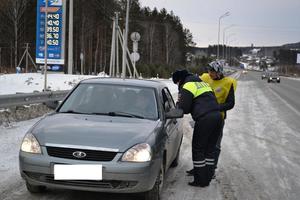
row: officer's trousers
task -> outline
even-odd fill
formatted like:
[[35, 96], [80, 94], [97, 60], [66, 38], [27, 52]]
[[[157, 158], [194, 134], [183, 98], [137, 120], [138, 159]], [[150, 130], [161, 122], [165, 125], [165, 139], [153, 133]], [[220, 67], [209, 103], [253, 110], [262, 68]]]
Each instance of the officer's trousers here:
[[219, 137], [220, 131], [222, 127], [222, 117], [219, 111], [215, 111], [209, 113], [202, 117], [198, 119], [195, 123], [192, 142], [192, 156], [194, 168], [194, 182], [201, 186], [208, 186], [212, 178], [214, 171], [215, 160], [214, 159], [214, 154], [217, 141]]
[[221, 144], [223, 136], [223, 131], [225, 123], [225, 119], [224, 121], [223, 119], [222, 124], [220, 131], [219, 137], [216, 144], [215, 151], [215, 168], [216, 170], [217, 166], [219, 158], [221, 151]]

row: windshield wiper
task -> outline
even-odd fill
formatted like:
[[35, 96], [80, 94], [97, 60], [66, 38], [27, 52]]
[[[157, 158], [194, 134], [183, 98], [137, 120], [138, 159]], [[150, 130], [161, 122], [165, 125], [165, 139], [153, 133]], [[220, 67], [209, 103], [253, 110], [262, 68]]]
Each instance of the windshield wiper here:
[[116, 116], [126, 117], [135, 118], [144, 119], [144, 117], [142, 116], [130, 113], [124, 112], [114, 111], [116, 112], [101, 113], [96, 112], [94, 113], [90, 113], [92, 114], [97, 115], [101, 115]]
[[89, 113], [76, 112], [78, 111], [70, 110], [66, 110], [68, 111], [58, 112], [61, 113], [66, 113], [79, 114], [87, 114]]
[[135, 118], [144, 119], [144, 117], [139, 115], [134, 114], [125, 112], [116, 111], [114, 112], [109, 112], [108, 115], [111, 116], [115, 116], [128, 117]]

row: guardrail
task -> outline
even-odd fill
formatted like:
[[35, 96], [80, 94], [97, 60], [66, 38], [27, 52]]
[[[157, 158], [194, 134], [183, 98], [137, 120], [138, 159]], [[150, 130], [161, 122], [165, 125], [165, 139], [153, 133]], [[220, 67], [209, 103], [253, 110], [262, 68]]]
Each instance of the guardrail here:
[[65, 90], [61, 91], [55, 91], [32, 93], [13, 94], [7, 95], [0, 95], [0, 108], [9, 108], [7, 107], [26, 105], [32, 104], [49, 102], [62, 100], [67, 94], [68, 94], [69, 90]]

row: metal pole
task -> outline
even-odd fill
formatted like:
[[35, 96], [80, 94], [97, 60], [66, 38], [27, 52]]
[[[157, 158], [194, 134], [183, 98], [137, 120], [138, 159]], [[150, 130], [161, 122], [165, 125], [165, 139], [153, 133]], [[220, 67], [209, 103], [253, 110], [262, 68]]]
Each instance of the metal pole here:
[[73, 74], [73, 6], [73, 0], [69, 0], [69, 33], [68, 40], [69, 38], [68, 51], [68, 74]]
[[66, 18], [67, 6], [66, 4], [67, 0], [63, 0], [63, 6], [62, 4], [63, 8], [62, 6], [63, 12], [63, 17], [62, 21], [63, 19], [62, 26], [62, 42], [61, 57], [64, 61], [64, 65], [66, 68], [65, 55], [65, 48], [66, 36], [65, 31], [66, 33]]
[[128, 36], [128, 32], [129, 16], [129, 12], [130, 0], [127, 0], [127, 6], [126, 15], [126, 19], [125, 32], [123, 38], [124, 38], [123, 47], [123, 54], [122, 71], [122, 78], [125, 79], [126, 75], [126, 58], [127, 60], [126, 54], [127, 42]]
[[221, 22], [220, 24], [222, 16], [220, 17], [219, 18], [218, 31], [218, 40], [217, 53], [217, 59], [219, 59], [219, 49], [220, 35], [220, 26]]
[[48, 51], [47, 38], [47, 31], [48, 27], [47, 25], [48, 19], [47, 21], [48, 13], [48, 0], [45, 0], [45, 29], [44, 34], [45, 36], [44, 40], [45, 40], [44, 42], [45, 46], [44, 51], [45, 49], [44, 54], [44, 59], [45, 63], [44, 68], [44, 91], [48, 90], [47, 89], [47, 60], [48, 54], [47, 56]]
[[29, 47], [29, 43], [26, 43], [26, 65], [25, 72], [28, 73], [28, 57], [29, 53], [28, 49]]
[[0, 70], [1, 72], [1, 68], [2, 62], [1, 64], [2, 58], [2, 48], [0, 46]]
[[230, 15], [229, 11], [228, 13], [227, 11], [226, 13], [222, 15], [219, 17], [218, 32], [218, 39], [217, 54], [217, 59], [219, 59], [219, 52], [220, 38], [220, 33], [221, 19], [225, 17]]
[[231, 24], [233, 25], [228, 26], [223, 29], [223, 58], [224, 60], [226, 56], [225, 55], [225, 36], [226, 30], [231, 28], [235, 25]]
[[116, 56], [116, 76], [119, 77], [120, 73], [119, 75], [120, 71], [119, 73], [119, 50], [118, 35], [118, 29], [119, 25], [118, 20], [119, 16], [119, 12], [114, 13], [116, 14], [116, 19], [115, 32], [116, 36], [115, 34], [115, 38], [116, 52], [115, 50]]
[[112, 77], [113, 75], [113, 70], [115, 58], [115, 34], [116, 36], [115, 31], [116, 23], [114, 18], [113, 20], [112, 36], [111, 49], [110, 64], [109, 72], [109, 76]]

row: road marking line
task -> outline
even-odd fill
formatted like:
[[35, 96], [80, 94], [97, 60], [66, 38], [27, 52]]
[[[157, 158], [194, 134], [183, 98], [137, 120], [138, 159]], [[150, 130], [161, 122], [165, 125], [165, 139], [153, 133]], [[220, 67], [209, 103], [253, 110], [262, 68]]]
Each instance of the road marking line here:
[[278, 94], [270, 88], [268, 87], [269, 90], [277, 97], [284, 103], [288, 106], [286, 107], [288, 107], [293, 111], [299, 116], [300, 116], [300, 112], [295, 108], [291, 105]]

